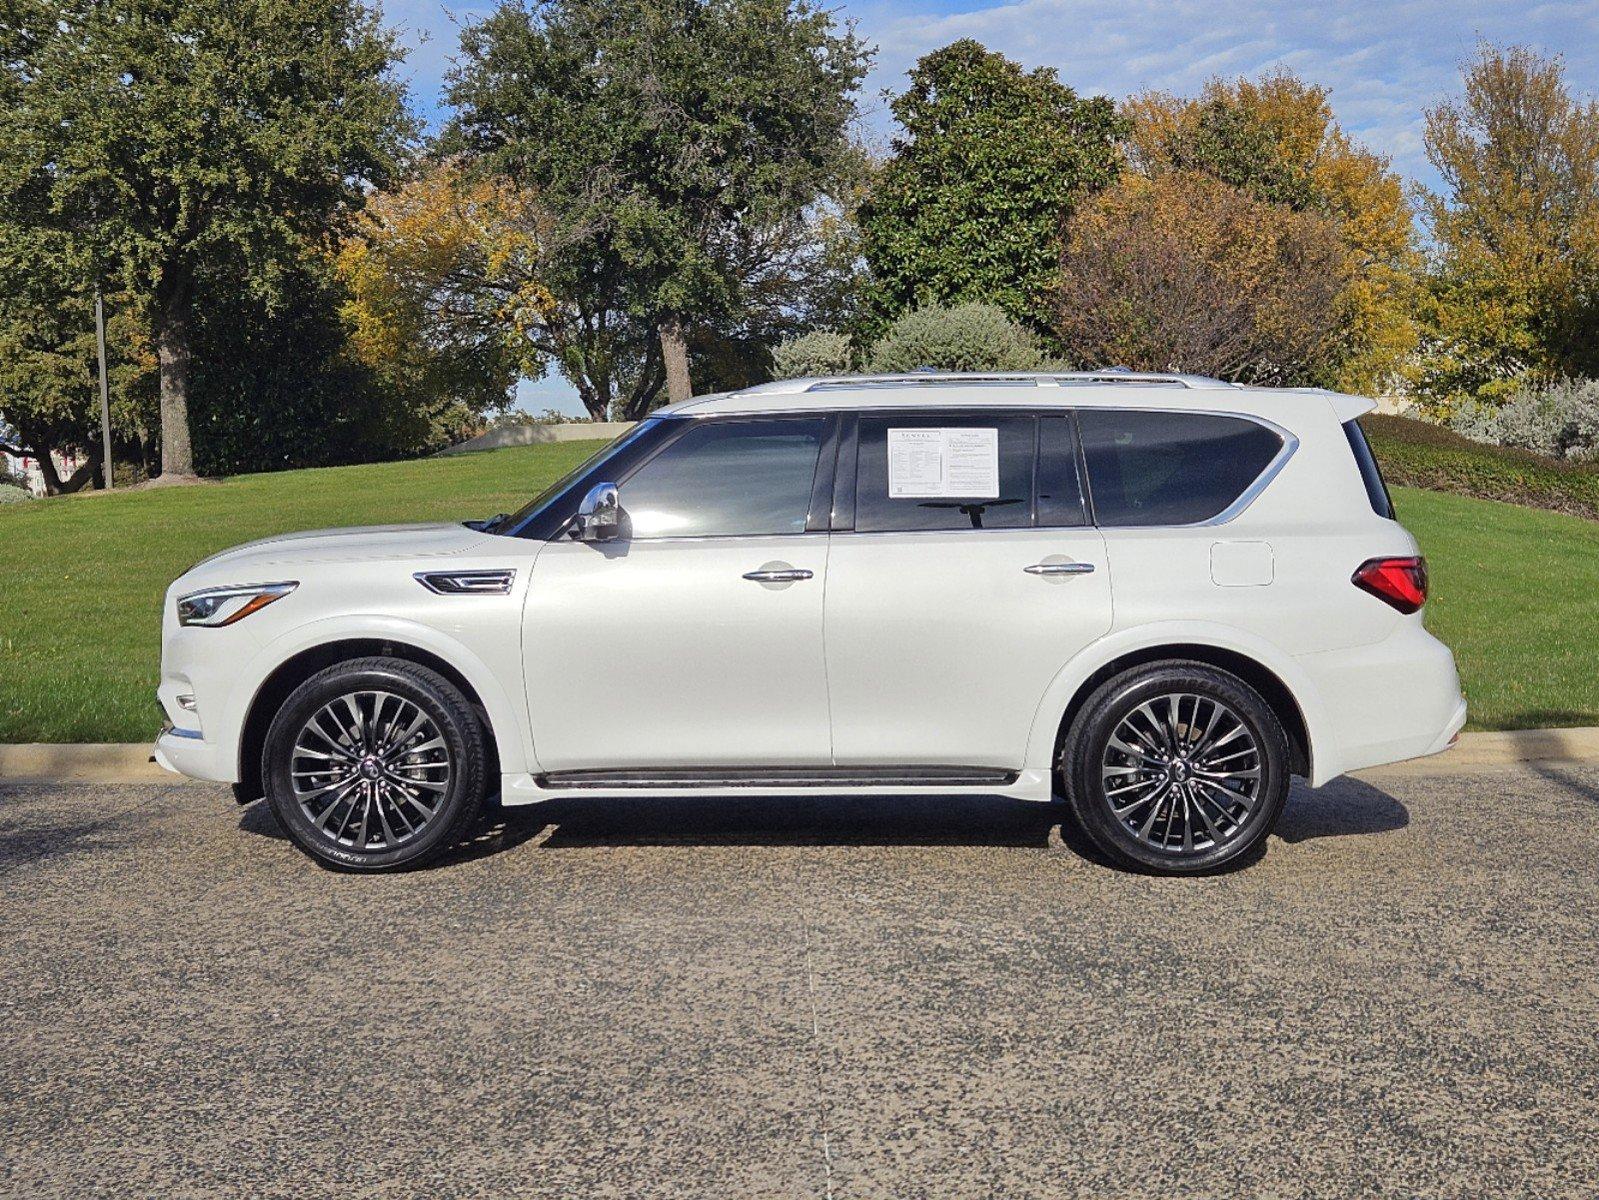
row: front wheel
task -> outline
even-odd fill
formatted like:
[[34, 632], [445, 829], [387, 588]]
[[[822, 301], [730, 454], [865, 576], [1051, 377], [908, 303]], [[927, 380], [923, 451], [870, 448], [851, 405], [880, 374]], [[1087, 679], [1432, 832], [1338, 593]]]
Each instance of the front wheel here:
[[480, 811], [487, 757], [484, 735], [475, 714], [459, 691], [438, 672], [400, 659], [370, 658], [336, 664], [309, 678], [290, 695], [274, 718], [265, 740], [263, 770], [268, 800], [281, 826], [300, 849], [325, 865], [341, 870], [371, 872], [416, 866], [458, 844]]
[[1175, 662], [1135, 668], [1106, 681], [1085, 702], [1065, 739], [1060, 762], [1061, 783], [1079, 825], [1100, 850], [1123, 865], [1157, 874], [1184, 875], [1213, 871], [1234, 862], [1259, 844], [1273, 829], [1287, 796], [1290, 749], [1280, 721], [1257, 692], [1235, 676], [1199, 663]]

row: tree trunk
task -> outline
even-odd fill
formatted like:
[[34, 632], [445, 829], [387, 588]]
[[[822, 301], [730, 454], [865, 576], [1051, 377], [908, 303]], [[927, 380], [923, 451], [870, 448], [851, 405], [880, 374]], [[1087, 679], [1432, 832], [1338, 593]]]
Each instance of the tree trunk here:
[[49, 449], [29, 449], [28, 454], [39, 461], [41, 475], [47, 496], [67, 495], [82, 490], [96, 475], [99, 469], [99, 456], [91, 455], [66, 481], [60, 477]]
[[190, 283], [181, 268], [169, 267], [158, 290], [154, 322], [159, 364], [159, 401], [161, 428], [161, 474], [165, 478], [194, 476], [188, 405], [190, 354]]
[[662, 320], [659, 327], [659, 339], [665, 368], [669, 402], [674, 403], [690, 399], [693, 394], [689, 365], [686, 327], [679, 317], [671, 316]]
[[58, 494], [72, 494], [85, 488], [100, 476], [101, 464], [99, 460], [102, 455], [91, 453], [84, 463], [74, 472], [70, 479], [60, 482]]

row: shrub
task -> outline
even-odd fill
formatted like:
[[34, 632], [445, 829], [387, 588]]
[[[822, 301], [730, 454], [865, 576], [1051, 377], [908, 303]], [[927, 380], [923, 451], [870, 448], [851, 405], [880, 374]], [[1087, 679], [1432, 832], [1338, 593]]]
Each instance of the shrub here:
[[1546, 509], [1599, 520], [1599, 465], [1555, 460], [1519, 448], [1486, 446], [1436, 424], [1404, 417], [1371, 414], [1361, 419], [1388, 483]]
[[1599, 461], [1599, 380], [1567, 379], [1544, 385], [1524, 385], [1496, 406], [1475, 401], [1461, 406], [1448, 421], [1453, 430], [1473, 440], [1528, 450], [1551, 457], [1579, 461]]
[[830, 331], [815, 331], [780, 343], [772, 351], [774, 378], [781, 379], [842, 375], [850, 372], [853, 349], [850, 339], [845, 335]]
[[1073, 215], [1069, 247], [1062, 260], [1056, 333], [1070, 357], [1094, 365], [1120, 364], [1137, 370], [1194, 372], [1242, 382], [1273, 385], [1322, 383], [1333, 377], [1337, 365], [1340, 295], [1349, 277], [1336, 223], [1326, 216], [1270, 204], [1202, 174], [1174, 173], [1151, 179], [1129, 176]]
[[995, 305], [975, 302], [946, 307], [934, 305], [910, 311], [898, 318], [871, 350], [869, 369], [882, 373], [904, 373], [924, 367], [960, 371], [1020, 371], [1037, 369], [1043, 359], [1030, 334]]
[[33, 498], [32, 493], [24, 487], [10, 479], [0, 479], [0, 505], [24, 502]]

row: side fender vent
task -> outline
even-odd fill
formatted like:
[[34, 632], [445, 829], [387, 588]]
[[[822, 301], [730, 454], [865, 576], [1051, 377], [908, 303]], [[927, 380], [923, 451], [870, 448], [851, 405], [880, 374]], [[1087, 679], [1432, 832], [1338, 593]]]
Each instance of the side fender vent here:
[[421, 572], [415, 573], [414, 578], [426, 589], [440, 595], [508, 595], [516, 574], [514, 569], [500, 570], [449, 571]]

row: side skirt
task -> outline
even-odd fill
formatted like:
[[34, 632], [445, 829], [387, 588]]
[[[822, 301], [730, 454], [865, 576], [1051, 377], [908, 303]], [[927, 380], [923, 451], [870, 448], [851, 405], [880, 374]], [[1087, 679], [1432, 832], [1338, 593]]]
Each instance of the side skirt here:
[[936, 766], [897, 767], [753, 768], [722, 769], [698, 768], [557, 771], [534, 776], [537, 787], [550, 790], [701, 789], [721, 791], [731, 789], [901, 787], [1005, 787], [1017, 782], [1018, 772], [987, 768]]

